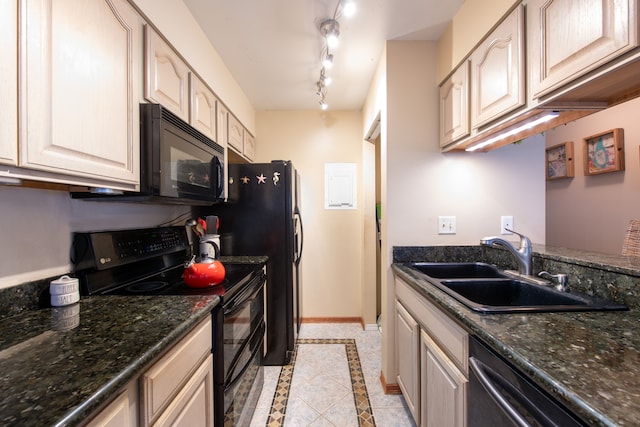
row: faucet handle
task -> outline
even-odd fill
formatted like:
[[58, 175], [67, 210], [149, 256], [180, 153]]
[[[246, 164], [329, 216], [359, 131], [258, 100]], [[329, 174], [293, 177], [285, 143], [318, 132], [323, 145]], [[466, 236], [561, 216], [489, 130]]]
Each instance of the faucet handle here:
[[508, 228], [505, 228], [506, 231], [510, 232], [519, 236], [520, 238], [520, 243], [521, 247], [525, 247], [526, 248], [531, 247], [532, 244], [530, 239], [526, 236], [525, 235]]

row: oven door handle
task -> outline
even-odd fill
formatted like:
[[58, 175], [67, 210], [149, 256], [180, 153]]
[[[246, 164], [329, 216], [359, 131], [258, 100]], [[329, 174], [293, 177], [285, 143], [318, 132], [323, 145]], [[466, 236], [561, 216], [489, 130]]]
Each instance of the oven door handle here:
[[[502, 393], [498, 389], [484, 368], [489, 369], [480, 361], [474, 357], [469, 357], [469, 366], [478, 379], [480, 384], [496, 403], [500, 408], [517, 426], [524, 427], [531, 427], [531, 424], [527, 422], [523, 415], [519, 413], [515, 407], [509, 403]], [[519, 401], [529, 402], [525, 395], [523, 395], [514, 387], [509, 387], [512, 394], [517, 395]], [[506, 386], [509, 382], [504, 381]]]
[[[230, 301], [228, 306], [225, 307], [224, 312], [224, 316], [232, 315], [239, 311], [243, 309], [247, 302], [251, 301], [253, 296], [257, 294], [264, 286], [264, 275], [262, 274], [256, 278], [251, 281], [242, 292]], [[261, 283], [256, 287], [254, 283], [259, 281]]]

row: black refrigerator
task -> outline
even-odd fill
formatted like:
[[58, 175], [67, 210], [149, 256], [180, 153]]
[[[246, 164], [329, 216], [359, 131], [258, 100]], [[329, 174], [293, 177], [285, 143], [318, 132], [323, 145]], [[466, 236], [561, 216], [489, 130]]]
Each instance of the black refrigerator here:
[[223, 205], [210, 208], [220, 219], [221, 253], [225, 255], [244, 256], [266, 255], [270, 258], [267, 263], [266, 304], [266, 346], [265, 365], [284, 365], [290, 362], [301, 321], [300, 306], [301, 291], [300, 274], [303, 234], [299, 200], [299, 176], [291, 161], [272, 161], [271, 163], [247, 164], [229, 164], [228, 202]]

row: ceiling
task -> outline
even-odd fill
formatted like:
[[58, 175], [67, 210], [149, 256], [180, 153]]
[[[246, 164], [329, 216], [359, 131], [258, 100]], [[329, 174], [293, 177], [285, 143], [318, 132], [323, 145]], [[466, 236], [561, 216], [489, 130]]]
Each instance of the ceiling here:
[[[319, 109], [316, 83], [320, 76], [323, 41], [319, 29], [320, 23], [334, 14], [338, 0], [183, 0], [256, 110], [300, 110]], [[328, 73], [333, 79], [327, 89], [326, 102], [330, 110], [358, 110], [362, 107], [386, 40], [437, 40], [440, 36], [464, 0], [356, 0], [357, 12], [353, 17], [340, 17], [340, 43], [334, 50], [334, 66]]]

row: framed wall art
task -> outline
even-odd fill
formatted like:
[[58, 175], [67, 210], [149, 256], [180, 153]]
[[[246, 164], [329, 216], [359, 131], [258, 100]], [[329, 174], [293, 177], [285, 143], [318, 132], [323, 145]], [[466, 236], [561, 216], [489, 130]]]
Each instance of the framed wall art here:
[[574, 158], [573, 141], [569, 141], [546, 148], [546, 180], [552, 180], [573, 177], [574, 175]]
[[618, 128], [584, 138], [584, 175], [593, 175], [624, 170], [624, 140], [623, 129]]

